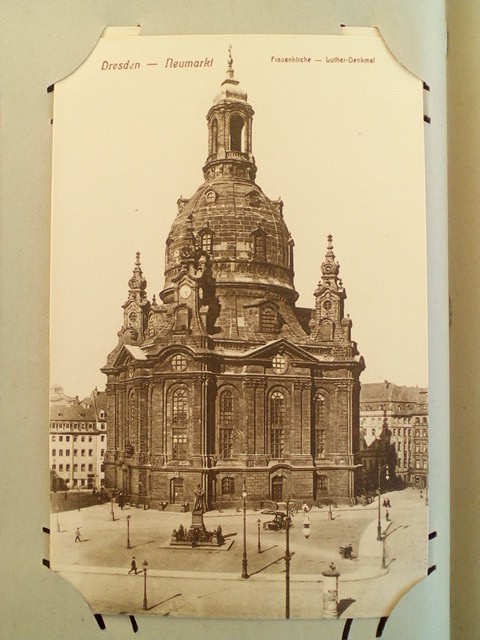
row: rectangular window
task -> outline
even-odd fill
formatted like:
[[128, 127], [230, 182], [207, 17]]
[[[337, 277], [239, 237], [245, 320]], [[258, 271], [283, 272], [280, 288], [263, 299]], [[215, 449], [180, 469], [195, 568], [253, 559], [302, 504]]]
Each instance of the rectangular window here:
[[85, 451], [83, 448], [81, 451], [81, 456], [85, 457], [83, 456], [85, 456]]
[[105, 441], [105, 435], [101, 435], [100, 439], [102, 443], [103, 442]]
[[78, 449], [74, 449], [73, 451], [73, 455], [76, 456], [78, 456]]
[[63, 464], [60, 464], [58, 470], [60, 471], [58, 472], [63, 472]]
[[271, 453], [272, 457], [277, 458], [283, 458], [284, 454], [284, 430], [278, 428], [271, 430]]
[[51, 453], [52, 457], [55, 457], [56, 455], [56, 449], [52, 449]]
[[93, 449], [89, 449], [88, 451], [88, 455], [91, 456], [93, 455]]
[[81, 486], [85, 486], [85, 479], [81, 479], [80, 482]]
[[89, 464], [88, 466], [88, 470], [89, 472], [93, 471], [93, 464]]
[[74, 472], [77, 472], [78, 470], [78, 464], [74, 464], [73, 468]]
[[93, 439], [93, 437], [91, 436], [89, 436], [88, 441], [89, 442], [91, 443]]
[[70, 456], [70, 449], [66, 449], [65, 451], [65, 455], [68, 456]]
[[70, 441], [70, 437], [68, 434], [65, 438], [65, 441], [68, 442]]
[[59, 437], [59, 441], [62, 442], [63, 441], [63, 437], [61, 434]]
[[65, 468], [67, 472], [70, 472], [70, 464], [66, 464], [66, 467]]
[[61, 450], [58, 450], [58, 454], [59, 456], [63, 456], [63, 450], [59, 449]]
[[[172, 455], [174, 459], [186, 459], [187, 455], [187, 437], [186, 430], [182, 429], [172, 429]], [[102, 456], [104, 450], [102, 450]]]
[[226, 477], [222, 479], [221, 486], [222, 490], [222, 494], [227, 495], [234, 495], [235, 491], [235, 481], [233, 477]]
[[102, 458], [103, 457], [105, 452], [105, 449], [101, 449], [101, 450], [100, 454]]
[[54, 435], [52, 435], [51, 440], [53, 443], [56, 439], [56, 436]]
[[315, 456], [318, 457], [325, 453], [325, 439], [326, 433], [325, 429], [315, 429]]
[[219, 429], [219, 454], [222, 459], [228, 459], [232, 457], [233, 449], [233, 429], [230, 428], [226, 429]]
[[81, 441], [84, 442], [85, 440], [85, 436], [82, 435], [81, 437]]
[[84, 472], [85, 472], [86, 468], [86, 465], [85, 464], [81, 464], [81, 471]]
[[52, 470], [54, 470], [55, 472], [56, 468], [56, 464], [52, 464]]
[[77, 478], [73, 479], [73, 486], [76, 487], [77, 485], [77, 479], [75, 479]]

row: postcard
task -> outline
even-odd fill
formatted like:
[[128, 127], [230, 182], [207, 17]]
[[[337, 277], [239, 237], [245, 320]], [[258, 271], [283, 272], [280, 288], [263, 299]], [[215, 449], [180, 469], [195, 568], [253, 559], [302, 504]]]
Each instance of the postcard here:
[[117, 37], [107, 30], [83, 65], [55, 85], [52, 192], [50, 466], [51, 490], [51, 568], [76, 587], [95, 612], [240, 619], [312, 619], [387, 616], [403, 594], [428, 574], [428, 431], [426, 236], [423, 83], [396, 60], [375, 29], [339, 36], [294, 36], [250, 35]]

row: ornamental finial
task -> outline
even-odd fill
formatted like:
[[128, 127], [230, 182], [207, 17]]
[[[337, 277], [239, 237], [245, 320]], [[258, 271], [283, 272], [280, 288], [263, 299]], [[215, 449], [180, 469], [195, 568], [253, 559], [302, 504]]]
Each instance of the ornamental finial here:
[[230, 43], [228, 50], [229, 55], [228, 58], [228, 65], [227, 74], [230, 79], [233, 79], [234, 75], [233, 63], [232, 50], [232, 46]]

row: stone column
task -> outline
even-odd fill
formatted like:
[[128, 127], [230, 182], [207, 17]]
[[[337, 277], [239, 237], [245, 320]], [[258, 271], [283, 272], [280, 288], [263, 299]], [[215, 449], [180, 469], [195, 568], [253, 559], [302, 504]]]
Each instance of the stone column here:
[[324, 578], [323, 587], [323, 601], [324, 609], [323, 618], [330, 619], [338, 618], [338, 583], [339, 573], [336, 568], [334, 563], [332, 562], [328, 570], [321, 572]]

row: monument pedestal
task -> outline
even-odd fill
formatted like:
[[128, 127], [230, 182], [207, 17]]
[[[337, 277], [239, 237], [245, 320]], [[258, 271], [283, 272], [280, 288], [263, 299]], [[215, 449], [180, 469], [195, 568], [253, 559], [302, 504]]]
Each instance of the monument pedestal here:
[[200, 532], [205, 532], [206, 530], [203, 519], [203, 511], [198, 510], [192, 512], [192, 519], [191, 524], [189, 530], [191, 531], [196, 530]]
[[191, 524], [188, 530], [174, 531], [169, 546], [176, 547], [209, 548], [222, 546], [224, 543], [224, 538], [222, 534], [220, 525], [214, 532], [207, 531], [203, 519], [203, 511], [197, 509], [192, 512], [192, 517]]

